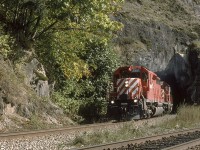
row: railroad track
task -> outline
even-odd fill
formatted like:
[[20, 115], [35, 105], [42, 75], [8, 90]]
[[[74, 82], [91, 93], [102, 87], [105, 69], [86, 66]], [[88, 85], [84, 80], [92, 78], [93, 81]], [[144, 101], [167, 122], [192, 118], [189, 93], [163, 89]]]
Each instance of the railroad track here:
[[75, 126], [63, 128], [58, 128], [42, 130], [37, 130], [29, 131], [19, 132], [5, 133], [1, 133], [0, 135], [0, 139], [3, 140], [21, 138], [25, 138], [37, 136], [42, 136], [44, 135], [64, 133], [77, 132], [92, 130], [98, 129], [102, 129], [109, 126], [110, 127], [117, 126], [121, 124], [121, 125], [124, 123], [98, 123], [100, 124], [84, 125]]
[[131, 126], [137, 127], [142, 126], [150, 126], [158, 124], [166, 120], [172, 119], [176, 116], [168, 115], [170, 116], [159, 117], [148, 119], [140, 120], [135, 122], [131, 121], [130, 122], [110, 123], [104, 123], [89, 125], [76, 126], [65, 128], [52, 129], [46, 130], [32, 131], [24, 132], [6, 133], [0, 134], [0, 149], [4, 149], [9, 150], [14, 148], [15, 149], [47, 149], [51, 150], [60, 148], [61, 147], [65, 149], [70, 149], [74, 146], [70, 145], [70, 144], [74, 139], [78, 135], [88, 134], [96, 132], [108, 131], [114, 131], [119, 130], [124, 127]]
[[[14, 139], [21, 138], [26, 138], [38, 136], [48, 135], [52, 134], [67, 133], [67, 134], [84, 132], [85, 131], [89, 131], [93, 130], [94, 131], [106, 129], [109, 130], [107, 129], [119, 128], [121, 125], [121, 127], [126, 124], [132, 125], [136, 125], [140, 126], [141, 124], [145, 122], [150, 122], [157, 118], [149, 118], [151, 119], [144, 120], [140, 120], [136, 122], [129, 121], [127, 122], [109, 123], [101, 123], [88, 125], [82, 125], [69, 127], [63, 128], [58, 128], [43, 130], [38, 130], [28, 131], [20, 132], [4, 133], [0, 133], [0, 140]], [[174, 117], [176, 117], [171, 115], [172, 119]]]
[[[73, 150], [113, 150], [111, 149], [118, 150], [161, 150], [159, 149], [166, 150], [182, 150], [186, 149], [190, 150], [187, 148], [190, 147], [195, 148], [196, 145], [200, 145], [200, 128], [196, 128], [194, 129], [184, 130], [182, 131], [171, 133], [160, 135], [153, 136], [124, 141], [106, 144], [87, 147], [75, 149]], [[200, 149], [200, 146], [196, 146], [199, 147]]]

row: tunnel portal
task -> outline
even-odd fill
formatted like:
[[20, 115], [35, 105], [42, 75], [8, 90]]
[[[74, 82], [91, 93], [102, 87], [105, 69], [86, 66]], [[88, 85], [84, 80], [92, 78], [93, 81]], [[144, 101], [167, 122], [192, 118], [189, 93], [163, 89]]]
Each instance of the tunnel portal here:
[[200, 60], [198, 57], [198, 52], [194, 50], [190, 50], [187, 54], [183, 54], [175, 53], [173, 57], [171, 59], [165, 70], [158, 72], [157, 73], [160, 78], [171, 86], [171, 90], [173, 99], [173, 110], [174, 114], [176, 112], [179, 105], [184, 103], [189, 104], [200, 104]]

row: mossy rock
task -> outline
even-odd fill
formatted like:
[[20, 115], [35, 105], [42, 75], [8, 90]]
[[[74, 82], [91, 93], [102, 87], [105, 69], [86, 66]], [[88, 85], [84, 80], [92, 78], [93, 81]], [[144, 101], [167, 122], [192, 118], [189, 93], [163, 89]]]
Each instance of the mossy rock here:
[[199, 55], [200, 53], [200, 41], [199, 40], [195, 40], [194, 42], [193, 40], [189, 47], [190, 52], [191, 51], [196, 51]]
[[39, 79], [40, 80], [47, 81], [48, 79], [48, 77], [47, 77], [43, 74], [36, 70], [34, 70], [34, 72]]

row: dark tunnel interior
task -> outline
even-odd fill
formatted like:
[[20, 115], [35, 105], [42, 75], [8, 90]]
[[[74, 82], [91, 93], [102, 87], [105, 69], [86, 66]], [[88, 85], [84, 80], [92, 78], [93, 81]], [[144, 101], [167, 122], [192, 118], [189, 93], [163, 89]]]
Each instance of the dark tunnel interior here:
[[191, 55], [195, 58], [190, 58], [189, 61], [185, 60], [180, 54], [176, 53], [172, 58], [167, 66], [164, 71], [157, 72], [157, 74], [161, 79], [169, 84], [171, 88], [171, 91], [173, 99], [173, 108], [172, 113], [176, 113], [178, 106], [183, 103], [190, 104], [199, 103], [197, 96], [198, 94], [199, 96], [200, 91], [196, 90], [199, 89], [196, 85], [197, 85], [198, 79], [200, 79], [200, 77], [198, 77], [198, 70], [200, 70], [200, 66], [198, 62], [199, 62], [197, 55]]
[[173, 98], [173, 107], [174, 105], [172, 112], [172, 113], [176, 113], [177, 109], [177, 108], [181, 103], [185, 102], [186, 94], [186, 93], [185, 89], [181, 88], [178, 83], [174, 75], [172, 74], [168, 74], [170, 75], [165, 76], [165, 78], [162, 78], [162, 76], [160, 76], [162, 80], [166, 82], [170, 85], [171, 89], [171, 93]]

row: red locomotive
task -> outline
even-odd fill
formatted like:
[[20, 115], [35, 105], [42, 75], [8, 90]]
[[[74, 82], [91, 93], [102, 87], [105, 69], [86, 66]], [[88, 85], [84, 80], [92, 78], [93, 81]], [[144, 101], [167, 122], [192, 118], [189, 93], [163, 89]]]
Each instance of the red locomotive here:
[[170, 92], [170, 86], [166, 83], [160, 80], [160, 78], [154, 73], [150, 71], [146, 68], [141, 66], [127, 66], [125, 67], [121, 67], [117, 69], [114, 73], [113, 78], [113, 89], [109, 96], [109, 101], [108, 108], [107, 112], [109, 117], [118, 120], [124, 119], [129, 120], [135, 119], [148, 118], [153, 116], [157, 116], [172, 111], [172, 100]]

